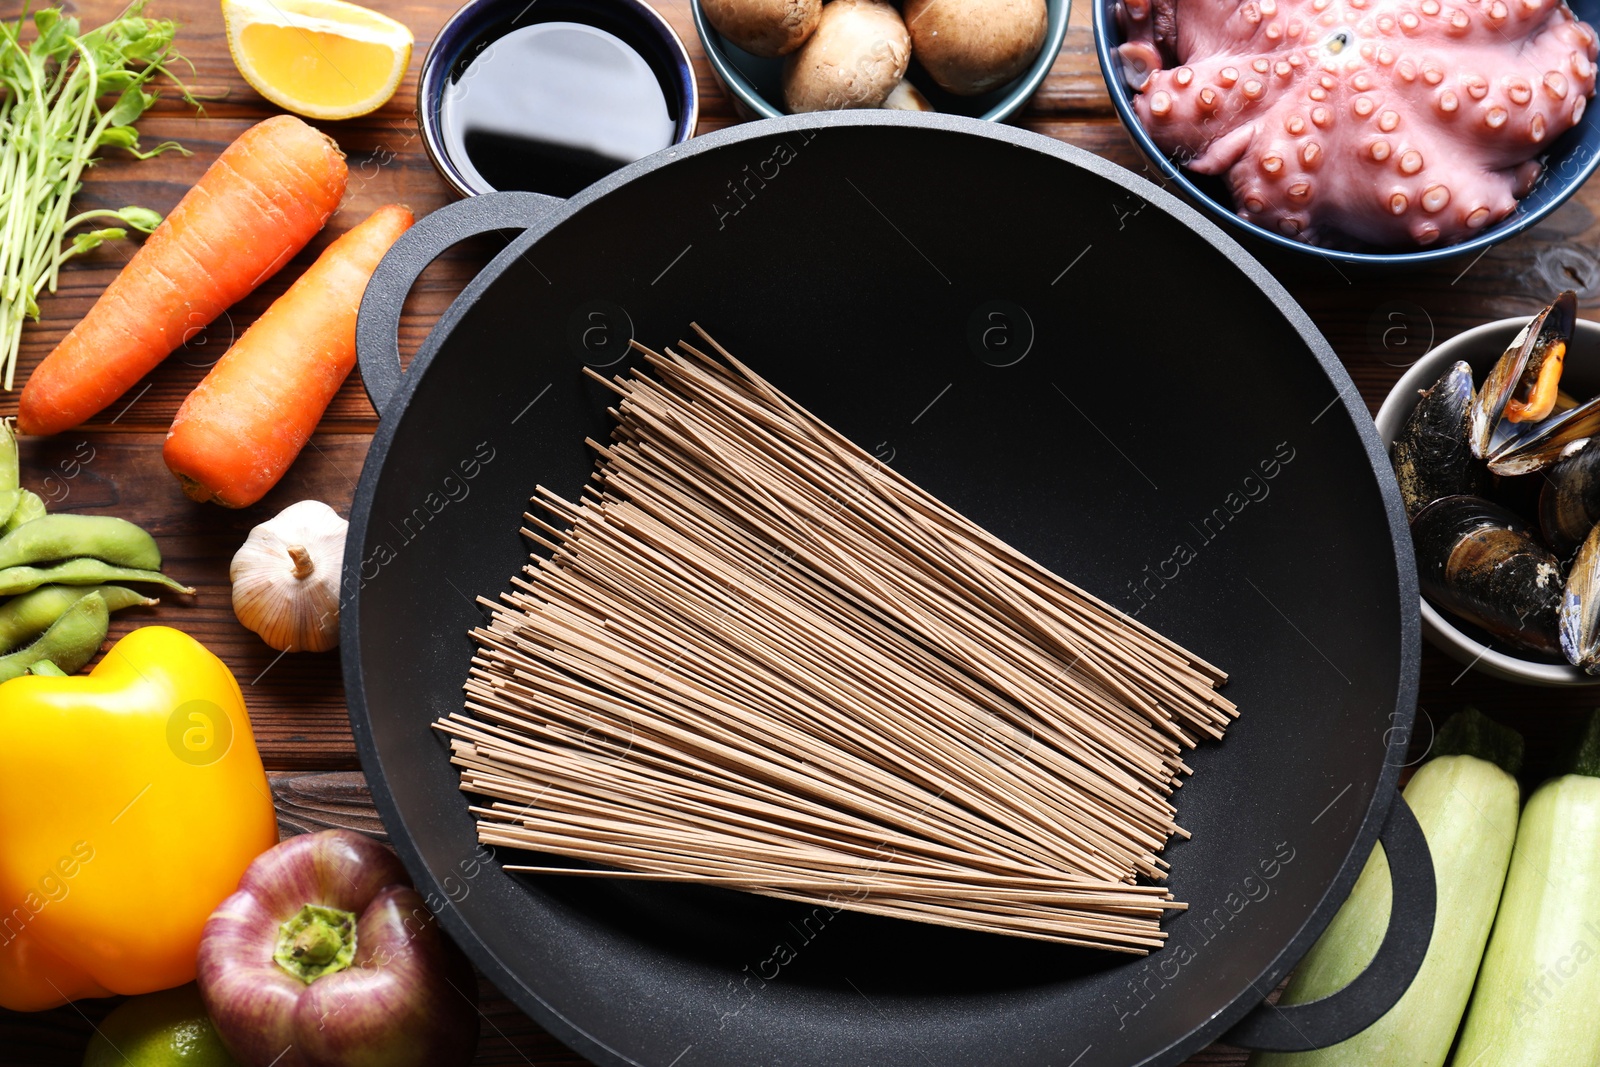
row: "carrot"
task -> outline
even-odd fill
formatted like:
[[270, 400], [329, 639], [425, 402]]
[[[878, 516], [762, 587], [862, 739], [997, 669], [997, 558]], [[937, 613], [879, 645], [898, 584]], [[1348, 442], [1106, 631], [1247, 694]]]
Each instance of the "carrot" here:
[[87, 314], [33, 373], [19, 400], [19, 426], [25, 434], [55, 434], [78, 425], [109, 406], [190, 337], [280, 269], [320, 230], [342, 199], [348, 173], [343, 157], [333, 140], [293, 116], [280, 115], [248, 129], [224, 151], [147, 240]]
[[235, 343], [182, 405], [163, 450], [166, 462], [192, 499], [238, 508], [256, 503], [279, 481], [307, 442], [327, 407], [355, 365], [356, 319], [365, 287], [385, 252], [415, 220], [407, 208], [384, 206], [332, 244], [306, 272]]

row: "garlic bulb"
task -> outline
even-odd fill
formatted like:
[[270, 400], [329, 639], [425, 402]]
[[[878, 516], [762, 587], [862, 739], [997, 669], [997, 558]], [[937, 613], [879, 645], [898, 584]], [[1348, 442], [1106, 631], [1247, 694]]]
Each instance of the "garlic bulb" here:
[[233, 559], [230, 571], [234, 612], [241, 623], [259, 635], [273, 649], [284, 652], [324, 652], [339, 645], [340, 586], [348, 522], [323, 502], [308, 500], [290, 506], [273, 519], [256, 527]]

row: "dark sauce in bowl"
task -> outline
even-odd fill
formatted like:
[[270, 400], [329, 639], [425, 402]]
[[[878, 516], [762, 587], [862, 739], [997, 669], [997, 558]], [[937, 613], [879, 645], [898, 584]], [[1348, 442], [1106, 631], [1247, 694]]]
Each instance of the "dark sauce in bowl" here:
[[644, 49], [605, 28], [574, 21], [548, 21], [518, 27], [488, 41], [456, 62], [439, 101], [439, 127], [444, 150], [470, 183], [505, 191], [522, 189], [566, 198], [625, 165], [675, 143], [680, 106]]

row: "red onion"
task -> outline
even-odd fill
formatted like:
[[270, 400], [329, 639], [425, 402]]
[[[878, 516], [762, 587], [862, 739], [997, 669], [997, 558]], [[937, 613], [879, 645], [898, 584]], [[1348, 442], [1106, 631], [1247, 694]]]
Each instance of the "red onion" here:
[[205, 924], [199, 953], [198, 980], [204, 1002], [224, 1043], [244, 1067], [351, 1067], [380, 1064], [390, 1067], [450, 1067], [471, 1064], [479, 1030], [474, 976], [462, 953], [449, 942], [394, 856], [378, 842], [349, 831], [333, 830], [290, 839], [258, 857], [244, 873], [238, 891], [221, 904]]

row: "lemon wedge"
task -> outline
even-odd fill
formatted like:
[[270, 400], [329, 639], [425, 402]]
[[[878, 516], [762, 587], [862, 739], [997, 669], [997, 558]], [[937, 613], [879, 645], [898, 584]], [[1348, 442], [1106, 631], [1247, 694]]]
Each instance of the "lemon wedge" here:
[[351, 119], [378, 109], [393, 96], [406, 72], [414, 39], [407, 27], [385, 15], [343, 0], [221, 0], [230, 53], [240, 73], [257, 92], [278, 106], [306, 117], [325, 120]]

